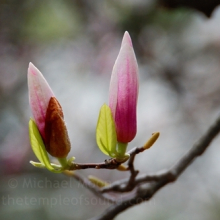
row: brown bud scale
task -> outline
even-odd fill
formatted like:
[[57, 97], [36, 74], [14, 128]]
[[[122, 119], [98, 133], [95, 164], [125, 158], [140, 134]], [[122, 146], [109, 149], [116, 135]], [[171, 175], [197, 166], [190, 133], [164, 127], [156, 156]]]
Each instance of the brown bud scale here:
[[64, 120], [63, 112], [61, 106], [58, 101], [55, 97], [51, 97], [50, 101], [49, 102], [46, 114], [45, 125], [45, 146], [48, 153], [53, 156], [59, 158], [65, 158], [68, 154], [71, 148], [70, 142], [69, 139], [68, 134]]

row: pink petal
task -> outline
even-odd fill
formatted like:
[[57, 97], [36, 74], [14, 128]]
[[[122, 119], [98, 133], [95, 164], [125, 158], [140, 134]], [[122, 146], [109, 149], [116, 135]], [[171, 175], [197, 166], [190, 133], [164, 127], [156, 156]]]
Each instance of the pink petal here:
[[50, 98], [54, 96], [54, 95], [49, 85], [45, 79], [40, 71], [31, 63], [29, 64], [28, 73], [28, 79], [29, 97], [29, 101], [33, 117], [42, 136], [44, 140], [45, 138], [45, 133], [44, 129], [45, 127], [45, 123], [46, 113]]

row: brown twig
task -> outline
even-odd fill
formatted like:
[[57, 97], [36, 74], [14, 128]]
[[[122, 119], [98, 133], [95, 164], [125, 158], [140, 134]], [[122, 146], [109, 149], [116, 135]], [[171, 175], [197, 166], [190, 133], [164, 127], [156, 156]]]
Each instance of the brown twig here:
[[121, 192], [125, 192], [130, 191], [135, 187], [135, 179], [139, 172], [138, 170], [135, 170], [134, 165], [134, 161], [136, 154], [137, 154], [143, 151], [141, 148], [133, 148], [135, 149], [131, 149], [133, 150], [129, 152], [130, 156], [128, 163], [128, 169], [129, 169], [131, 174], [129, 179], [130, 180], [126, 181], [127, 183], [125, 187], [121, 188]]
[[[118, 161], [117, 158], [110, 158], [110, 159], [103, 161], [105, 162], [97, 163], [78, 163], [72, 162], [71, 167], [70, 165], [69, 170], [92, 169], [90, 168], [99, 169], [116, 169], [123, 163], [127, 161], [127, 159]], [[130, 156], [128, 164], [129, 168], [126, 170], [130, 170], [133, 180], [138, 173], [138, 172], [134, 170], [133, 162], [136, 155], [151, 147], [157, 139], [159, 137], [159, 133], [157, 132], [155, 133], [153, 133], [151, 138], [148, 141], [143, 147], [138, 147], [131, 149], [128, 153]]]
[[117, 169], [117, 167], [123, 162], [119, 162], [114, 158], [110, 158], [112, 159], [105, 160], [105, 162], [97, 163], [72, 163], [69, 169], [69, 170], [73, 170], [88, 169], [94, 168], [95, 169]]
[[[136, 186], [141, 183], [151, 182], [155, 181], [159, 181], [161, 179], [166, 178], [171, 179], [173, 178], [172, 174], [168, 173], [166, 172], [168, 171], [162, 171], [155, 174], [143, 174], [139, 176], [135, 179], [135, 181], [134, 185]], [[114, 182], [110, 185], [103, 187], [101, 190], [103, 193], [112, 191], [117, 192], [125, 192], [125, 185], [129, 180], [131, 178], [127, 178], [117, 181]]]
[[[110, 185], [102, 188], [102, 192], [114, 191], [123, 192], [127, 192], [132, 190], [133, 189], [134, 189], [138, 182], [135, 179], [139, 172], [138, 170], [135, 170], [134, 165], [134, 160], [136, 155], [146, 150], [144, 147], [137, 147], [132, 149], [127, 153], [131, 155], [130, 156], [128, 163], [128, 170], [130, 171], [131, 175], [130, 177], [119, 181], [116, 181]], [[151, 175], [154, 176], [155, 178], [155, 175]]]

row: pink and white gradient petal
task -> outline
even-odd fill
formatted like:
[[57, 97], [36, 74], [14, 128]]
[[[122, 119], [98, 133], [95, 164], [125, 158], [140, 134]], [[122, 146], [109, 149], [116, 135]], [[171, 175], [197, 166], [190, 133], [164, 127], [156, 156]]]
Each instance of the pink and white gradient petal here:
[[49, 85], [40, 71], [31, 63], [29, 64], [28, 73], [28, 81], [29, 97], [29, 101], [33, 117], [39, 130], [39, 131], [45, 141], [45, 130], [44, 132], [45, 125], [45, 121], [47, 108], [51, 97], [54, 97], [54, 94]]

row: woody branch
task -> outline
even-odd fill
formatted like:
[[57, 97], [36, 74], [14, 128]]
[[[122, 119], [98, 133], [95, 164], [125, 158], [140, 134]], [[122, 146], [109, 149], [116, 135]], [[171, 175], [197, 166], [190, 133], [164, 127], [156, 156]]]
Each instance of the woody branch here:
[[[157, 191], [169, 183], [174, 182], [181, 174], [198, 156], [202, 155], [214, 139], [220, 132], [220, 115], [216, 120], [205, 133], [192, 147], [179, 161], [168, 169], [154, 174], [143, 174], [136, 177], [133, 183], [135, 185], [130, 188], [136, 190], [130, 195], [126, 197], [118, 203], [114, 203], [106, 210], [100, 215], [89, 220], [109, 220], [114, 218], [118, 214], [130, 207], [151, 199]], [[105, 194], [109, 192], [125, 192], [127, 187], [126, 187], [130, 180], [130, 178], [126, 178], [112, 183], [111, 185], [104, 187], [100, 189], [96, 187], [96, 192]], [[72, 176], [77, 179], [77, 174]], [[135, 148], [131, 151], [135, 152]]]

